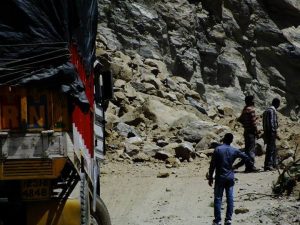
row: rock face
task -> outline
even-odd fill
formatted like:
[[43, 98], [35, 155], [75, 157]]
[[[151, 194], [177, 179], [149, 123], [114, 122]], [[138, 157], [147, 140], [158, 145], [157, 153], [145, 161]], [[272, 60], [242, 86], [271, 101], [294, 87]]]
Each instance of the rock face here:
[[[300, 78], [298, 74], [300, 70], [300, 4], [297, 0], [198, 0], [121, 0], [99, 0], [99, 38], [109, 50], [119, 50], [131, 56], [138, 54], [144, 59], [159, 61], [161, 65], [156, 68], [156, 73], [163, 72], [182, 77], [189, 82], [193, 90], [197, 91], [210, 105], [215, 101], [210, 95], [211, 86], [215, 92], [221, 90], [239, 90], [241, 98], [245, 94], [255, 94], [259, 106], [263, 107], [269, 104], [273, 96], [280, 96], [285, 104], [283, 111], [299, 118], [300, 92]], [[225, 94], [221, 95], [222, 101], [227, 101], [234, 105], [241, 102], [234, 99], [228, 99]], [[128, 71], [126, 77], [133, 76], [128, 64], [123, 70]]]
[[[106, 112], [106, 121], [108, 150], [113, 150], [124, 160], [132, 160], [136, 162], [152, 160], [160, 160], [177, 162], [178, 158], [188, 161], [198, 155], [211, 155], [214, 143], [219, 143], [226, 132], [233, 132], [235, 136], [234, 145], [243, 149], [242, 126], [235, 121], [244, 106], [244, 97], [249, 94], [255, 95], [255, 100], [258, 116], [274, 97], [282, 99], [280, 119], [285, 125], [280, 124], [283, 140], [289, 141], [292, 150], [299, 143], [300, 97], [300, 26], [300, 4], [298, 0], [150, 0], [99, 0], [99, 18], [96, 56], [102, 65], [102, 75], [112, 74], [114, 82], [114, 98], [109, 102]], [[257, 143], [257, 154], [264, 154], [264, 145], [262, 140]], [[285, 149], [282, 154], [287, 154]]]

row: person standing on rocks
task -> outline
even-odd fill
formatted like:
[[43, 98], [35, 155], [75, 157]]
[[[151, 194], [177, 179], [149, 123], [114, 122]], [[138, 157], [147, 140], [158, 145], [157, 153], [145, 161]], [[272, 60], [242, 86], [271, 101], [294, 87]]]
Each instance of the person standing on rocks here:
[[230, 146], [233, 140], [233, 135], [230, 133], [226, 133], [223, 139], [223, 144], [217, 147], [214, 151], [210, 164], [209, 171], [207, 175], [208, 183], [211, 187], [213, 184], [213, 176], [215, 171], [214, 201], [214, 218], [213, 225], [221, 225], [221, 208], [223, 193], [225, 189], [227, 203], [227, 208], [226, 212], [225, 225], [231, 225], [233, 210], [234, 206], [233, 201], [234, 173], [233, 166], [234, 161], [238, 158], [241, 158], [247, 165], [252, 163], [250, 158], [244, 153], [237, 149]]
[[[239, 118], [238, 117], [238, 122], [239, 122], [243, 125], [244, 129], [244, 133], [245, 149], [245, 153], [251, 158], [252, 162], [251, 167], [246, 166], [245, 171], [246, 172], [256, 172], [259, 170], [254, 166], [255, 162], [255, 156], [256, 138], [258, 137], [259, 133], [257, 127], [257, 119], [258, 119], [255, 112], [254, 101], [254, 96], [250, 95], [245, 97], [245, 105]], [[235, 165], [235, 170], [244, 164], [242, 160], [241, 162]]]
[[274, 98], [272, 102], [272, 106], [266, 109], [263, 114], [263, 124], [264, 136], [263, 134], [265, 145], [266, 143], [266, 152], [264, 166], [264, 171], [276, 169], [278, 165], [277, 153], [276, 144], [276, 138], [279, 138], [278, 135], [277, 131], [278, 127], [277, 109], [280, 105], [280, 101], [278, 98]]

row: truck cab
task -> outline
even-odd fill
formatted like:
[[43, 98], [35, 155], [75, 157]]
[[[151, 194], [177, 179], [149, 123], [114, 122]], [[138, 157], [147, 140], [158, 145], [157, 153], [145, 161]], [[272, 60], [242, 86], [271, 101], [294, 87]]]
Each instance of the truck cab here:
[[[104, 154], [104, 111], [100, 102], [94, 101], [89, 110], [84, 110], [70, 97], [58, 90], [53, 88], [2, 86], [0, 96], [0, 222], [5, 225], [16, 224], [36, 225], [41, 224], [65, 225], [72, 224], [90, 224], [92, 220], [88, 217], [93, 214], [92, 205], [100, 207], [102, 216], [99, 220], [105, 220], [104, 225], [109, 225], [110, 221], [107, 209], [99, 196], [99, 187], [98, 164]], [[51, 222], [46, 222], [51, 218]], [[85, 206], [86, 210], [82, 211]]]

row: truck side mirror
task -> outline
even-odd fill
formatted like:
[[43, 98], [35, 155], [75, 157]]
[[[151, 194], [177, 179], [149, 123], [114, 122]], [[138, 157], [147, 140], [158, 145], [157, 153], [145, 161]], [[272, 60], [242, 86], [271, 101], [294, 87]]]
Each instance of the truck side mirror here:
[[113, 78], [111, 73], [109, 72], [111, 71], [107, 71], [101, 74], [102, 81], [102, 89], [101, 87], [102, 92], [102, 96], [103, 100], [111, 100], [113, 97]]
[[101, 71], [102, 66], [98, 60], [96, 60], [94, 64], [94, 71], [95, 95], [95, 100], [97, 103], [101, 103], [104, 101], [109, 100], [113, 98], [113, 79], [111, 74], [110, 71]]

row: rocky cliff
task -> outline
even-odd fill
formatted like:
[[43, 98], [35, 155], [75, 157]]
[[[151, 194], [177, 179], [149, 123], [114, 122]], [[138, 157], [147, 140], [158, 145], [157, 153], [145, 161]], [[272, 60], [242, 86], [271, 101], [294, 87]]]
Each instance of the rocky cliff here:
[[[282, 110], [285, 114], [294, 117], [299, 117], [300, 93], [300, 79], [299, 75], [300, 67], [300, 1], [296, 0], [144, 0], [99, 0], [99, 32], [100, 38], [109, 50], [119, 50], [132, 57], [136, 54], [140, 55], [143, 59], [152, 59], [162, 61], [166, 66], [167, 75], [183, 77], [190, 84], [192, 89], [200, 94], [205, 101], [210, 104], [215, 103], [217, 94], [221, 101], [229, 102], [235, 106], [243, 104], [243, 95], [248, 94], [255, 94], [258, 106], [262, 107], [268, 105], [274, 96], [280, 96], [285, 104]], [[239, 100], [232, 96], [239, 96]]]
[[[242, 128], [234, 121], [244, 105], [244, 97], [248, 94], [254, 94], [259, 115], [263, 108], [270, 104], [273, 97], [279, 97], [282, 101], [281, 113], [298, 122], [300, 115], [300, 77], [298, 73], [300, 69], [300, 0], [121, 0], [99, 0], [99, 19], [97, 45], [97, 56], [102, 65], [102, 74], [111, 74], [114, 78], [115, 97], [109, 104], [106, 116], [109, 147], [116, 150], [122, 149], [127, 155], [122, 157], [135, 157], [139, 155], [136, 160], [148, 159], [149, 156], [169, 158], [169, 155], [159, 155], [160, 150], [166, 150], [164, 154], [171, 151], [181, 158], [190, 158], [193, 154], [186, 156], [185, 152], [196, 152], [211, 148], [214, 141], [218, 142], [225, 132], [230, 131], [241, 134]], [[286, 147], [295, 150], [295, 140], [300, 141], [297, 123], [292, 123], [282, 116], [282, 120], [286, 125], [282, 132], [291, 147]], [[236, 138], [236, 145], [243, 146], [242, 138]]]

